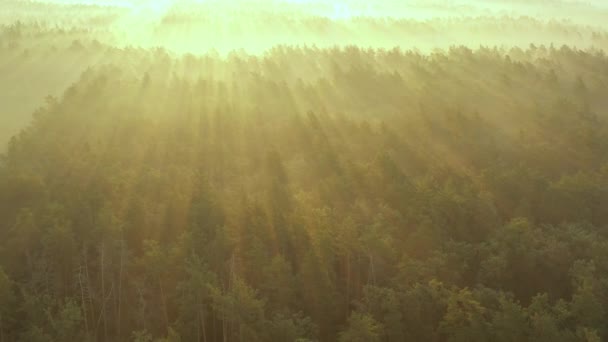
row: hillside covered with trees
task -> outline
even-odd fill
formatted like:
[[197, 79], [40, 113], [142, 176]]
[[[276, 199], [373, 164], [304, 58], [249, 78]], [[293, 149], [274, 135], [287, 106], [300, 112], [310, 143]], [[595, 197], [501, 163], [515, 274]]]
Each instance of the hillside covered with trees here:
[[[608, 58], [601, 44], [574, 45], [558, 39], [513, 43], [462, 44], [424, 49], [408, 48], [409, 44], [297, 44], [273, 44], [262, 52], [242, 50], [197, 52], [138, 44], [121, 46], [119, 30], [102, 23], [122, 20], [124, 8], [32, 3], [12, 0], [12, 9], [26, 18], [40, 18], [62, 5], [100, 20], [89, 27], [57, 12], [44, 24], [26, 20], [0, 27], [0, 97], [7, 105], [0, 110], [6, 142], [0, 155], [0, 341], [134, 341], [138, 342], [217, 341], [461, 342], [504, 341], [590, 342], [608, 340]], [[605, 42], [603, 29], [573, 22], [554, 25], [535, 17], [462, 20], [438, 16], [424, 23], [431, 30], [452, 30], [450, 26], [494, 25], [498, 32], [478, 31], [496, 37], [509, 30], [524, 31], [527, 24], [576, 28], [559, 37], [584, 33]], [[406, 21], [410, 27], [423, 21], [368, 16], [345, 19], [326, 18], [329, 26], [351, 25], [389, 32]], [[187, 3], [169, 9], [161, 24], [173, 28], [187, 22], [180, 18]], [[293, 16], [323, 18], [323, 12], [294, 11], [291, 4], [284, 7]], [[298, 28], [302, 23], [278, 24], [253, 18], [260, 26]], [[194, 25], [211, 25], [192, 10]], [[74, 29], [64, 29], [51, 18], [66, 20]]]

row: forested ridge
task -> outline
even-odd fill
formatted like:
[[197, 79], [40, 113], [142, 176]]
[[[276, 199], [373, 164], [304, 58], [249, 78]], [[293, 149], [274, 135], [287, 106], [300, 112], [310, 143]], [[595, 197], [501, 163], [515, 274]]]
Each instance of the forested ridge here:
[[326, 49], [283, 46], [258, 56], [241, 53], [177, 57], [163, 50], [111, 50], [132, 62], [91, 67], [59, 97], [50, 96], [30, 125], [11, 140], [0, 162], [0, 330], [3, 341], [590, 341], [608, 339], [607, 319], [608, 291], [608, 130], [606, 119], [608, 57], [600, 50], [545, 46], [512, 49], [455, 47], [430, 53], [350, 47]]

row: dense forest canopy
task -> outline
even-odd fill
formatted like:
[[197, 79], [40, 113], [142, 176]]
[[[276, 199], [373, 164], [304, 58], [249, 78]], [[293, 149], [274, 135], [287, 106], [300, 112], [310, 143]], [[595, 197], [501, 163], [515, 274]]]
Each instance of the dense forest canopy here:
[[592, 342], [608, 340], [608, 72], [606, 6], [603, 2], [543, 1], [302, 1], [4, 1], [0, 3], [0, 341], [135, 341], [139, 342], [218, 341], [460, 342], [503, 341]]

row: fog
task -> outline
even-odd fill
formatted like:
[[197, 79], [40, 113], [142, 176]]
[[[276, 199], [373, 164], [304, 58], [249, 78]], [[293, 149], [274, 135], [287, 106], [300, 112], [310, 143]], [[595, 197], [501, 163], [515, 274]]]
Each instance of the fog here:
[[526, 49], [530, 44], [559, 47], [565, 45], [582, 49], [608, 47], [608, 37], [604, 18], [608, 17], [608, 6], [602, 1], [481, 1], [350, 1], [258, 0], [210, 1], [180, 0], [168, 1], [114, 0], [82, 1], [67, 0], [37, 1], [3, 0], [0, 4], [0, 59], [3, 76], [0, 80], [0, 100], [3, 104], [0, 115], [0, 143], [4, 142], [29, 120], [30, 114], [49, 94], [58, 95], [88, 67], [109, 62], [108, 49], [163, 49], [172, 55], [215, 53], [225, 57], [232, 51], [259, 55], [279, 45], [325, 48], [355, 45], [360, 47], [413, 50], [425, 53], [460, 45], [476, 48], [482, 46], [510, 48], [516, 45]]

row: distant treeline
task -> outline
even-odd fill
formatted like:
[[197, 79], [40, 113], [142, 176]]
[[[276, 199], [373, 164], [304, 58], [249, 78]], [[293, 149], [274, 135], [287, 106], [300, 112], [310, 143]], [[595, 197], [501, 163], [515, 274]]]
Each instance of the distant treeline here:
[[224, 53], [240, 49], [253, 53], [260, 53], [277, 45], [304, 45], [324, 47], [353, 45], [378, 48], [415, 48], [428, 52], [435, 48], [446, 48], [452, 45], [526, 46], [530, 43], [560, 46], [564, 44], [580, 48], [597, 47], [608, 48], [608, 27], [603, 20], [595, 21], [590, 19], [595, 15], [605, 19], [608, 9], [588, 7], [581, 15], [571, 7], [556, 7], [567, 15], [554, 16], [533, 12], [491, 10], [483, 6], [477, 9], [471, 4], [466, 6], [413, 3], [387, 11], [388, 6], [375, 16], [374, 8], [379, 6], [317, 4], [319, 10], [309, 10], [309, 5], [280, 2], [265, 5], [254, 2], [233, 3], [207, 2], [196, 4], [188, 3], [156, 8], [153, 1], [146, 5], [127, 7], [82, 5], [63, 5], [10, 0], [0, 3], [0, 48], [9, 45], [22, 47], [49, 43], [66, 38], [94, 40], [120, 47], [132, 46], [153, 47], [162, 46], [177, 53], [203, 53], [214, 49]]
[[28, 123], [33, 110], [42, 104], [47, 95], [59, 96], [86, 68], [115, 63], [124, 67], [140, 56], [160, 47], [172, 58], [181, 58], [189, 54], [230, 55], [249, 53], [264, 55], [277, 46], [305, 47], [309, 49], [323, 49], [342, 48], [355, 45], [362, 48], [415, 50], [428, 56], [437, 49], [446, 50], [454, 46], [500, 46], [502, 53], [513, 45], [528, 48], [531, 44], [559, 49], [563, 44], [578, 49], [604, 49], [608, 47], [608, 34], [603, 19], [608, 10], [598, 5], [574, 4], [562, 1], [507, 2], [499, 0], [490, 1], [422, 2], [377, 1], [372, 4], [362, 1], [343, 1], [340, 5], [329, 1], [298, 2], [274, 1], [220, 1], [159, 3], [154, 1], [123, 1], [121, 6], [112, 1], [79, 4], [75, 1], [44, 1], [0, 0], [0, 130], [0, 151], [4, 150], [8, 139]]

